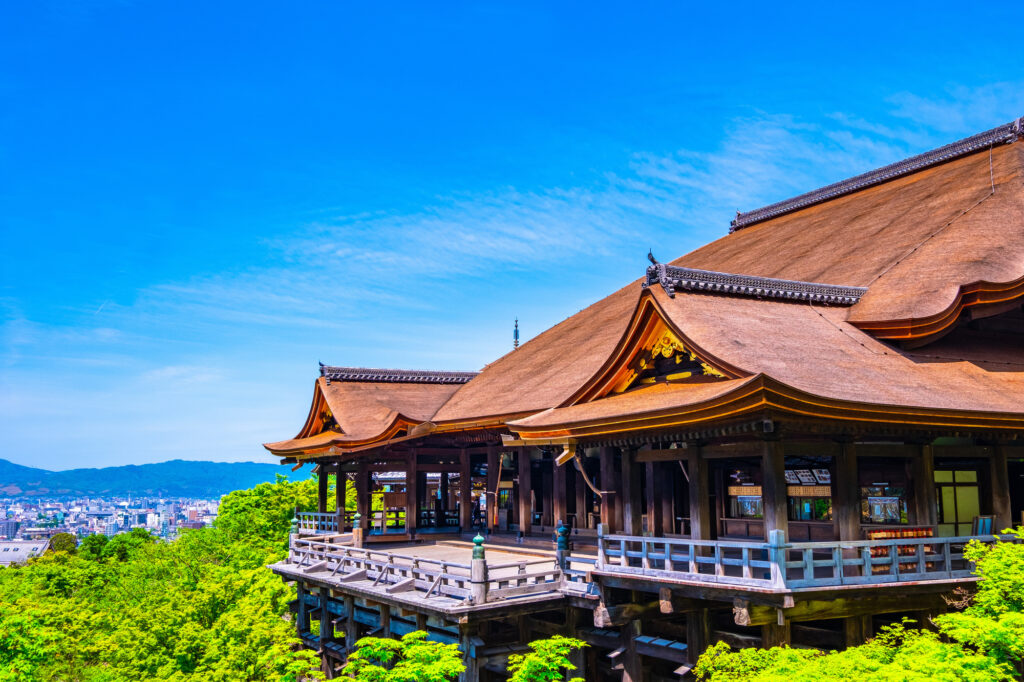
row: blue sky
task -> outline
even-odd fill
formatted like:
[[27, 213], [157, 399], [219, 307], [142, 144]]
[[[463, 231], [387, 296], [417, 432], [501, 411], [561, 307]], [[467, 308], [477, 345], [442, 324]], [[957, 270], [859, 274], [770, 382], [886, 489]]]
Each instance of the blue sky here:
[[1024, 52], [1016, 21], [984, 20], [962, 4], [806, 5], [714, 3], [331, 3], [40, 2], [0, 5], [0, 458], [52, 469], [183, 459], [269, 460], [259, 443], [294, 436], [308, 407], [318, 363], [417, 368], [476, 369], [509, 350], [515, 316], [526, 339], [643, 273], [648, 248], [667, 261], [725, 233], [731, 215], [1024, 116]]

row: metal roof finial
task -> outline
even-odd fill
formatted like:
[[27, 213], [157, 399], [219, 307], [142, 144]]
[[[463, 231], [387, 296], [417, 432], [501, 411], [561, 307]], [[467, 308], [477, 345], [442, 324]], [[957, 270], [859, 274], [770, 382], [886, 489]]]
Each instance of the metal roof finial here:
[[516, 317], [514, 327], [514, 333], [513, 337], [514, 343], [514, 350], [518, 349], [519, 343], [519, 337], [518, 320]]

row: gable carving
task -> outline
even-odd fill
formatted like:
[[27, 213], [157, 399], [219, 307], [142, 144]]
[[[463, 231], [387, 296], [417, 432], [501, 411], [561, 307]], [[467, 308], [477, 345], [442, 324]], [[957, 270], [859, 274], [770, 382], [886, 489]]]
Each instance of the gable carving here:
[[626, 332], [602, 368], [567, 401], [562, 406], [587, 402], [656, 383], [700, 383], [736, 378], [744, 374], [705, 354], [687, 341], [682, 334], [668, 323], [648, 292], [641, 297]]
[[633, 387], [652, 384], [661, 381], [679, 381], [704, 377], [719, 379], [728, 378], [722, 372], [700, 358], [693, 352], [672, 332], [666, 328], [656, 335], [654, 345], [649, 349], [639, 351], [612, 389], [612, 393], [621, 393]]

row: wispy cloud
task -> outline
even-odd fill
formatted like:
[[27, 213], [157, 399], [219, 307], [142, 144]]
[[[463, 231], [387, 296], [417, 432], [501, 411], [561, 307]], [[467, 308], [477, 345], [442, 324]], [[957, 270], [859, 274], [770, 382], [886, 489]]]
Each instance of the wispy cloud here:
[[[869, 121], [852, 111], [812, 119], [785, 113], [755, 112], [727, 123], [717, 143], [669, 152], [636, 151], [605, 172], [575, 175], [574, 181], [551, 187], [505, 186], [477, 192], [450, 192], [413, 211], [346, 212], [326, 209], [312, 222], [289, 227], [265, 244], [267, 265], [196, 274], [186, 280], [154, 282], [138, 290], [131, 302], [81, 301], [78, 325], [56, 326], [33, 320], [14, 300], [2, 300], [2, 361], [9, 370], [0, 400], [7, 413], [3, 426], [16, 446], [57, 449], [70, 437], [84, 453], [108, 447], [111, 432], [139, 444], [159, 433], [159, 454], [192, 453], [196, 457], [252, 458], [260, 455], [256, 443], [288, 435], [304, 408], [305, 380], [284, 390], [274, 374], [300, 355], [331, 351], [327, 361], [416, 366], [445, 361], [458, 368], [479, 367], [507, 350], [507, 341], [479, 330], [479, 313], [516, 276], [545, 291], [550, 316], [571, 315], [577, 302], [593, 299], [623, 283], [620, 272], [640, 274], [647, 246], [662, 244], [664, 260], [725, 233], [734, 211], [751, 209], [881, 165], [1024, 114], [1024, 86], [1003, 84], [977, 89], [953, 88], [937, 97], [906, 93], [893, 96], [890, 115]], [[71, 364], [62, 377], [77, 408], [61, 412], [62, 433], [42, 428], [54, 415], [38, 385], [38, 368], [56, 358]]]

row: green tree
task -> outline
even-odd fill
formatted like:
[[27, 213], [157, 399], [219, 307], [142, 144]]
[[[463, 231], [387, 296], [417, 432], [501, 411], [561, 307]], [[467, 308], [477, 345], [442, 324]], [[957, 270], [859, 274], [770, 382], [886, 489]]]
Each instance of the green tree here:
[[110, 539], [106, 535], [98, 534], [94, 534], [83, 539], [79, 546], [79, 554], [85, 558], [93, 560], [97, 560], [101, 558], [103, 554], [103, 550]]
[[445, 682], [456, 679], [465, 669], [458, 646], [426, 640], [427, 632], [416, 631], [407, 634], [400, 639], [376, 638], [369, 637], [358, 640], [343, 669], [346, 679], [361, 682]]
[[[530, 652], [525, 654], [514, 654], [509, 656], [507, 671], [511, 673], [510, 682], [563, 682], [567, 673], [577, 669], [568, 658], [573, 652], [588, 645], [583, 641], [558, 635], [529, 643]], [[583, 682], [583, 678], [573, 678], [568, 682]]]
[[50, 548], [54, 551], [74, 552], [77, 546], [77, 539], [73, 534], [67, 533], [57, 533], [50, 539]]

